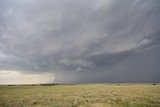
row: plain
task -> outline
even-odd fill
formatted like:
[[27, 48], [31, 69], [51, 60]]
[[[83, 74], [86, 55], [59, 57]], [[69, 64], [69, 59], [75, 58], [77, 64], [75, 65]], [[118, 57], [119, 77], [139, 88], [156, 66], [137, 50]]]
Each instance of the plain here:
[[125, 83], [117, 84], [102, 84], [98, 83], [100, 84], [80, 84], [62, 85], [42, 86], [38, 85], [34, 86], [23, 86], [19, 85], [15, 86], [0, 86], [0, 106], [3, 107], [160, 107], [160, 84], [123, 84]]

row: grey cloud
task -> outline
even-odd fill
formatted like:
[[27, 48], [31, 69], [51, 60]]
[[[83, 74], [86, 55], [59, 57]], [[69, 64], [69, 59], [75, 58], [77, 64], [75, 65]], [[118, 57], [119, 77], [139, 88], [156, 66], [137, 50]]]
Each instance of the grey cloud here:
[[[66, 1], [64, 0], [48, 0], [44, 1], [34, 0], [24, 0], [15, 2], [10, 0], [1, 0], [0, 3], [0, 69], [4, 69], [6, 70], [11, 69], [26, 72], [53, 72], [57, 74], [56, 80], [62, 82], [69, 81], [80, 82], [105, 81], [114, 82], [114, 77], [118, 78], [118, 76], [122, 77], [123, 74], [125, 79], [120, 81], [130, 81], [130, 77], [130, 73], [137, 74], [137, 72], [132, 70], [133, 67], [131, 63], [133, 57], [137, 57], [142, 54], [155, 50], [159, 50], [160, 43], [159, 38], [160, 24], [158, 23], [160, 18], [159, 8], [160, 1], [156, 0], [118, 0], [114, 1], [110, 0], [98, 0], [100, 1], [92, 0], [81, 1], [71, 0]], [[118, 66], [122, 72], [127, 62], [129, 64], [125, 73], [114, 75], [114, 72], [120, 72], [115, 68]], [[142, 63], [151, 60], [145, 56], [146, 61], [142, 56], [142, 62], [137, 59], [134, 63]], [[149, 68], [154, 68], [156, 63], [152, 63]], [[107, 80], [101, 75], [109, 75]], [[149, 71], [142, 70], [142, 75]], [[153, 73], [157, 75], [158, 68]], [[158, 51], [154, 51], [158, 58]], [[146, 68], [143, 66], [136, 71], [140, 71], [141, 68]], [[125, 65], [121, 63], [126, 61]], [[149, 57], [153, 57], [151, 54]], [[126, 77], [127, 73], [129, 77]]]

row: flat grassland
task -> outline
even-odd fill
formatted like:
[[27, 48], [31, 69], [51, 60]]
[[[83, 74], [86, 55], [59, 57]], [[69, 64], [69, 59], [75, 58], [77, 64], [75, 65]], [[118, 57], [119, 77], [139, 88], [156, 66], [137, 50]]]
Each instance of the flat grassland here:
[[53, 107], [160, 107], [160, 84], [153, 85], [151, 84], [121, 84], [117, 86], [117, 84], [78, 84], [76, 85], [64, 85], [42, 86], [0, 86], [0, 107]]

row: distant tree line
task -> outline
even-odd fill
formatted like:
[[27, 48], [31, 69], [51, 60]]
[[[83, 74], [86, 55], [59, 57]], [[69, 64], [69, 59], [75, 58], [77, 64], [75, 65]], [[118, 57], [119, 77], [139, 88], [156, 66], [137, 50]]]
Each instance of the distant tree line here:
[[44, 84], [39, 84], [37, 85], [44, 86], [49, 86], [58, 85], [60, 84], [54, 83], [42, 83]]
[[[61, 85], [76, 85], [80, 83], [42, 83], [40, 84], [15, 84], [1, 85], [2, 86], [48, 86]], [[158, 85], [155, 83], [149, 83], [152, 85]], [[121, 84], [119, 83], [114, 83], [118, 86]]]
[[39, 84], [9, 84], [4, 86], [48, 86], [61, 85], [77, 85], [73, 83], [41, 83]]

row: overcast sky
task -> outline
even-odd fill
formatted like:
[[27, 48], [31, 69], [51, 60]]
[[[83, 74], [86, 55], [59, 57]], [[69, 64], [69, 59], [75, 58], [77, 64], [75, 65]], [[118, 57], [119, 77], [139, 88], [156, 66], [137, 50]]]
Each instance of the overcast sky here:
[[0, 84], [17, 83], [31, 83], [54, 82], [106, 82], [160, 82], [160, 0], [0, 0]]

